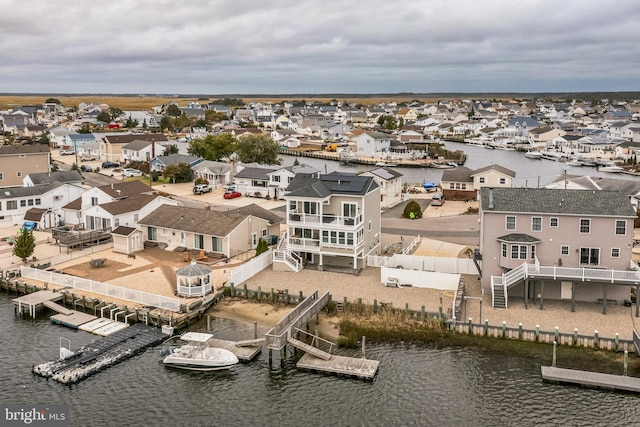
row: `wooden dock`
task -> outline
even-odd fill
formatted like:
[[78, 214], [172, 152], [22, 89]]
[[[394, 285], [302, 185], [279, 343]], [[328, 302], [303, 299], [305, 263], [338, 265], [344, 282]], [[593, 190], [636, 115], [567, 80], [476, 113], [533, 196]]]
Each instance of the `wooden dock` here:
[[63, 299], [63, 294], [49, 290], [42, 290], [24, 295], [12, 300], [17, 307], [17, 312], [21, 315], [28, 312], [31, 317], [35, 318], [36, 312], [38, 310], [45, 306], [44, 302], [55, 302]]
[[640, 378], [600, 373], [545, 366], [541, 366], [541, 372], [543, 381], [559, 383], [567, 383], [581, 386], [628, 392], [640, 393]]
[[[223, 348], [235, 354], [238, 359], [242, 361], [251, 361], [260, 353], [262, 349], [262, 345], [261, 345], [264, 340], [256, 340], [255, 345], [240, 345], [239, 346], [237, 342], [213, 338], [208, 342], [211, 347]], [[240, 342], [242, 344], [245, 342]]]
[[97, 340], [84, 346], [66, 358], [44, 363], [33, 367], [33, 372], [38, 375], [53, 379], [64, 384], [71, 384], [82, 380], [91, 375], [116, 364], [141, 352], [151, 346], [156, 346], [169, 337], [163, 333], [158, 328], [137, 324], [121, 330], [111, 335]]
[[329, 373], [365, 379], [373, 379], [377, 373], [379, 361], [360, 358], [347, 357], [334, 355], [328, 360], [321, 359], [306, 352], [295, 366], [300, 369]]

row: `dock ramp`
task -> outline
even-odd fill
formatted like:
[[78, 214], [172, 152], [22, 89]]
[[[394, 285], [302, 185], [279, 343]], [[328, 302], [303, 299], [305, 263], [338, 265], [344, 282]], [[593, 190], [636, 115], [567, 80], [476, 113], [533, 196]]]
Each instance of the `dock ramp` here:
[[331, 360], [332, 355], [316, 347], [312, 346], [294, 338], [289, 338], [288, 341], [291, 345], [301, 350], [318, 358], [325, 360]]
[[330, 298], [329, 292], [327, 292], [321, 297], [318, 296], [318, 291], [316, 290], [295, 307], [292, 311], [278, 322], [275, 327], [268, 331], [266, 335], [266, 345], [268, 349], [279, 350], [285, 347], [289, 339], [292, 335], [292, 330], [300, 327], [304, 325], [326, 305]]
[[44, 306], [64, 315], [71, 315], [73, 312], [73, 310], [68, 309], [50, 300], [48, 300], [42, 302], [43, 306]]

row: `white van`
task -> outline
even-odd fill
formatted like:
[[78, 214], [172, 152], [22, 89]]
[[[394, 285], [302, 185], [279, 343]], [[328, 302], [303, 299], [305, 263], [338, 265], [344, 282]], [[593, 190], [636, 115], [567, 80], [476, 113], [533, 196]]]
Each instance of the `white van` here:
[[431, 205], [434, 206], [441, 206], [444, 204], [445, 200], [444, 195], [441, 193], [438, 193], [434, 194], [431, 200]]

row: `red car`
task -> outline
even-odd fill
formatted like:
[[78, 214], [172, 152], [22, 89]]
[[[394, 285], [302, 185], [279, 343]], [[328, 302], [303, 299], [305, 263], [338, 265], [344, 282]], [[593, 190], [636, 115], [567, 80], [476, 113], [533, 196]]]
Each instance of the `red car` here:
[[226, 199], [231, 199], [236, 198], [241, 196], [241, 193], [237, 191], [227, 191], [229, 192], [225, 192], [223, 196]]

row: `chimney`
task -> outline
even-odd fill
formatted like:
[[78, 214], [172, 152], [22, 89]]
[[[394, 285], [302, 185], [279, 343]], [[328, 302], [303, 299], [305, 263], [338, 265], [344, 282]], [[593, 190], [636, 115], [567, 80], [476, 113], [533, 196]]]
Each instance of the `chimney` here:
[[489, 188], [489, 194], [488, 209], [494, 209], [493, 188]]

